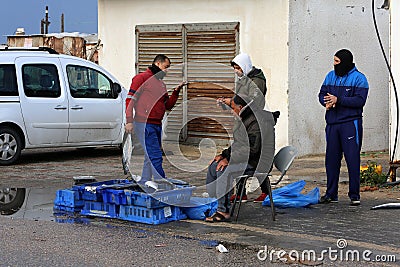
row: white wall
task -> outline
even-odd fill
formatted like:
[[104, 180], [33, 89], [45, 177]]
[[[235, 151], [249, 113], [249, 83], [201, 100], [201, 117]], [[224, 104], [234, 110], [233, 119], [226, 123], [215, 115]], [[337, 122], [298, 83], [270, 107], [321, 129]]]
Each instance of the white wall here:
[[[189, 0], [149, 1], [129, 0], [99, 0], [99, 37], [104, 45], [99, 55], [100, 64], [109, 70], [128, 88], [135, 71], [135, 25], [147, 24], [201, 23], [220, 22], [240, 22], [240, 50], [251, 55], [254, 65], [263, 69], [268, 79], [268, 87], [267, 100], [271, 110], [281, 110], [281, 116], [277, 125], [277, 148], [289, 144], [298, 147], [300, 155], [321, 153], [325, 152], [324, 127], [324, 110], [318, 101], [317, 95], [325, 75], [333, 66], [333, 53], [342, 48], [348, 48], [353, 52], [357, 68], [367, 76], [370, 86], [369, 96], [364, 111], [364, 126], [363, 151], [388, 149], [388, 133], [389, 101], [388, 76], [373, 27], [370, 0], [339, 0], [333, 1], [303, 0], [299, 1], [291, 0], [205, 0], [201, 1]], [[389, 27], [389, 18], [388, 11], [376, 10], [378, 22], [385, 48], [388, 49]]]
[[135, 26], [143, 24], [205, 23], [232, 22], [240, 22], [239, 36], [241, 51], [248, 53], [251, 57], [254, 65], [263, 69], [267, 77], [268, 83], [268, 89], [267, 100], [271, 109], [282, 111], [277, 128], [277, 144], [278, 148], [288, 143], [287, 98], [287, 82], [288, 72], [287, 68], [288, 56], [288, 49], [287, 44], [288, 32], [288, 2], [284, 0], [221, 0], [217, 1], [211, 0], [205, 0], [201, 1], [191, 0], [162, 1], [158, 0], [146, 1], [133, 0], [129, 1], [123, 0], [99, 0], [98, 4], [99, 16], [99, 36], [104, 47], [100, 50], [99, 58], [100, 64], [112, 72], [123, 84], [128, 89], [131, 79], [135, 72]]
[[[364, 111], [364, 124], [363, 151], [388, 149], [388, 125], [389, 103], [388, 73], [373, 26], [371, 0], [333, 1], [303, 0], [301, 1], [290, 1], [289, 46], [289, 143], [299, 148], [300, 154], [324, 153], [325, 149], [324, 117], [325, 111], [318, 101], [318, 92], [327, 72], [333, 69], [333, 54], [340, 49], [346, 48], [352, 51], [357, 68], [366, 75], [370, 87], [369, 94]], [[389, 11], [378, 9], [376, 13], [377, 21], [384, 46], [388, 52], [389, 24]], [[377, 1], [376, 5], [380, 7], [383, 1]]]

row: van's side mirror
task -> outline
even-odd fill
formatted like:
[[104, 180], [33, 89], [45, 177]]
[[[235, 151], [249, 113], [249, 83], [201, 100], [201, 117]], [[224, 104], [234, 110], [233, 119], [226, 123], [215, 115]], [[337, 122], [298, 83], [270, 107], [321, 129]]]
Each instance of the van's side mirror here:
[[112, 85], [112, 90], [113, 96], [115, 96], [116, 97], [120, 92], [121, 94], [122, 89], [120, 84], [114, 82]]

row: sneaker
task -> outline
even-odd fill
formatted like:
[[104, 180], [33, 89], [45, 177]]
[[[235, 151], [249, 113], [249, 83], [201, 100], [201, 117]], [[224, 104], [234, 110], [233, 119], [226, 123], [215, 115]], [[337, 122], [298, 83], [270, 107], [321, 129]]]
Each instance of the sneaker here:
[[[240, 199], [239, 198], [241, 197], [234, 195], [232, 195], [230, 199], [230, 203], [231, 202], [233, 203], [236, 197], [237, 201], [237, 203]], [[247, 199], [247, 195], [243, 195], [242, 199], [241, 203], [242, 201], [242, 203], [247, 202], [248, 198]]]
[[338, 200], [336, 196], [336, 198], [332, 198], [326, 195], [322, 196], [319, 200], [319, 203], [322, 204], [334, 203], [338, 203]]
[[360, 204], [360, 200], [352, 199], [350, 203], [351, 206], [359, 206]]
[[263, 202], [267, 196], [267, 194], [265, 193], [261, 193], [261, 195], [252, 202]]

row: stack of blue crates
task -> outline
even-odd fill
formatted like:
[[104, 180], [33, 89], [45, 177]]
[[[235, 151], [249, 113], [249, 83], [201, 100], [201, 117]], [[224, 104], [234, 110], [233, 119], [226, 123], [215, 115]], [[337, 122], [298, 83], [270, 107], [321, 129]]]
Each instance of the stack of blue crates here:
[[149, 224], [160, 224], [187, 218], [180, 206], [190, 202], [193, 191], [196, 188], [192, 186], [180, 186], [176, 185], [170, 190], [163, 190], [152, 193], [147, 193], [136, 191], [131, 189], [135, 184], [128, 180], [118, 180], [112, 180], [101, 182], [90, 183], [81, 185], [75, 185], [70, 189], [57, 190], [56, 197], [54, 204], [54, 209], [69, 212], [79, 212], [83, 215], [119, 219]]

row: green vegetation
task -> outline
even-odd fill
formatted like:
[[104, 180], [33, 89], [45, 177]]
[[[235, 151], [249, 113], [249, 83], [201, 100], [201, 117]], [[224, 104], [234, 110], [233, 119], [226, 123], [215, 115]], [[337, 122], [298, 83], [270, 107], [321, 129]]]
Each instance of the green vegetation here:
[[382, 166], [377, 164], [376, 162], [369, 161], [368, 160], [367, 165], [361, 167], [360, 178], [361, 185], [366, 186], [377, 186], [381, 185], [387, 181], [387, 176], [384, 174], [382, 174]]

